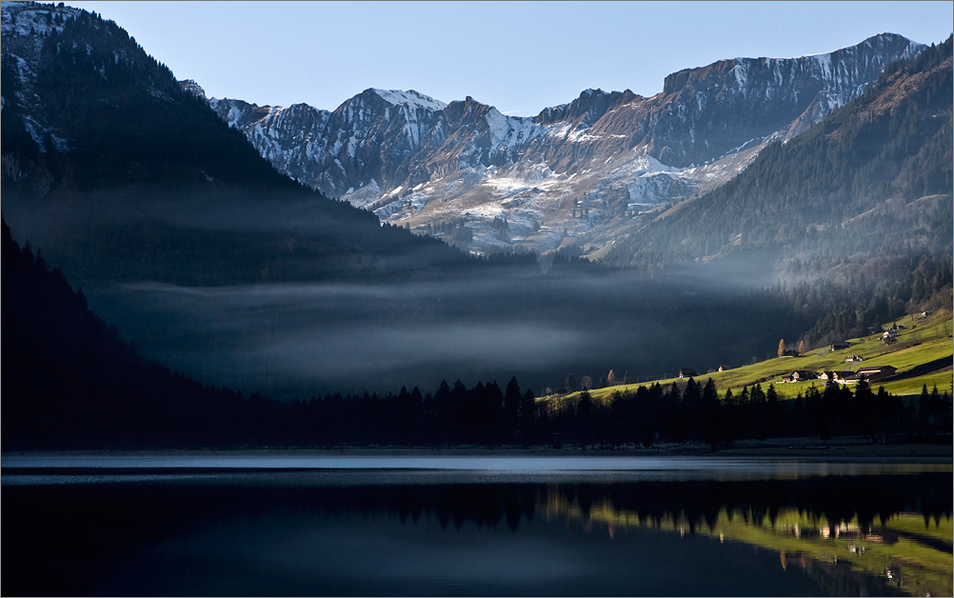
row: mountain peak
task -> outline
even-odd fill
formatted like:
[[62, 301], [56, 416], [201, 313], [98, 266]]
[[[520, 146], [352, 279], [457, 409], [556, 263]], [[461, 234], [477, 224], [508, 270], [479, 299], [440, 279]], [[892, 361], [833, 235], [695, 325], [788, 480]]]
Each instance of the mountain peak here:
[[439, 111], [445, 108], [447, 104], [428, 96], [414, 90], [388, 90], [373, 88], [369, 90], [375, 93], [387, 102], [395, 106], [403, 104], [413, 107], [418, 107], [433, 111]]
[[204, 101], [208, 101], [208, 98], [203, 88], [193, 79], [179, 80], [180, 87], [185, 91]]
[[639, 97], [630, 90], [608, 92], [598, 89], [592, 89], [583, 90], [578, 98], [569, 103], [547, 108], [535, 117], [534, 121], [540, 124], [550, 124], [567, 121], [580, 122], [586, 127], [595, 122], [609, 110], [613, 108], [630, 102]]

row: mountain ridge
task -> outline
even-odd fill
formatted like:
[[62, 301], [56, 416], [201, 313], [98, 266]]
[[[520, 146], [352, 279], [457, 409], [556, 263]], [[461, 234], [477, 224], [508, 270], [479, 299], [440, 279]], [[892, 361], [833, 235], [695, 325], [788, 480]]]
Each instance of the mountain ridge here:
[[824, 304], [830, 312], [806, 333], [805, 340], [830, 342], [846, 334], [863, 335], [871, 324], [907, 312], [931, 311], [950, 305], [952, 236], [951, 189], [954, 184], [952, 116], [954, 109], [951, 37], [945, 42], [892, 65], [866, 91], [808, 131], [786, 143], [771, 144], [740, 175], [719, 188], [659, 216], [639, 233], [622, 239], [601, 256], [604, 264], [657, 270], [688, 262], [704, 262], [752, 252], [775, 255], [774, 278], [789, 289], [796, 310], [807, 303]]
[[[534, 117], [508, 117], [470, 97], [447, 104], [426, 97], [431, 109], [418, 103], [388, 104], [372, 87], [328, 112], [297, 104], [289, 108], [252, 106], [239, 100], [213, 99], [209, 101], [220, 117], [242, 131], [281, 172], [328, 195], [374, 211], [382, 221], [407, 226], [420, 234], [454, 219], [473, 231], [466, 248], [483, 253], [529, 248], [541, 253], [568, 246], [592, 251], [637, 228], [644, 217], [730, 179], [773, 139], [789, 140], [861, 92], [893, 60], [915, 55], [926, 46], [886, 32], [837, 51], [795, 58], [735, 58], [667, 75], [661, 92], [646, 99], [629, 91], [586, 90], [569, 103], [547, 108]], [[647, 171], [645, 157], [658, 161], [664, 168]], [[506, 221], [510, 235], [497, 234], [500, 220]]]

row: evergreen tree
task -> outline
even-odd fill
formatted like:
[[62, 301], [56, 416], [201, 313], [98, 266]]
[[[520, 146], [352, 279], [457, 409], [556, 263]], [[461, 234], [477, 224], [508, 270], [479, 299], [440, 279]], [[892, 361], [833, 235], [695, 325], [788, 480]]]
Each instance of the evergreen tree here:
[[520, 426], [520, 411], [522, 396], [516, 377], [512, 377], [506, 387], [504, 398], [504, 409], [506, 425], [506, 434], [509, 440], [516, 432]]
[[536, 405], [534, 395], [532, 391], [528, 389], [522, 396], [519, 409], [519, 421], [522, 440], [524, 444], [529, 444], [534, 441], [535, 437], [536, 421]]
[[585, 446], [593, 440], [593, 426], [594, 406], [592, 398], [590, 394], [587, 390], [583, 390], [580, 395], [576, 408], [577, 439], [581, 446]]
[[722, 443], [725, 435], [724, 408], [719, 399], [715, 384], [711, 377], [703, 388], [701, 400], [705, 415], [704, 420], [703, 438], [714, 450]]
[[770, 384], [766, 391], [766, 412], [767, 430], [768, 434], [774, 436], [782, 434], [785, 428], [785, 407], [783, 403], [780, 399], [774, 386], [774, 384]]
[[753, 427], [753, 436], [762, 443], [768, 436], [767, 411], [766, 395], [760, 384], [756, 383], [751, 392], [752, 417]]
[[564, 391], [568, 393], [576, 392], [577, 388], [577, 383], [572, 373], [567, 375], [564, 385]]

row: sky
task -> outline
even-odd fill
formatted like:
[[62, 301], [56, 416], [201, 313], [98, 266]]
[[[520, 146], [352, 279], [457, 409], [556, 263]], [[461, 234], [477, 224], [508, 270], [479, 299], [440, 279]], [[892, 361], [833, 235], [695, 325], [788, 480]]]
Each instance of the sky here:
[[732, 57], [790, 57], [826, 52], [852, 45], [880, 32], [893, 32], [925, 44], [944, 42], [954, 27], [953, 2], [313, 2], [89, 2], [66, 2], [71, 6], [97, 12], [120, 25], [151, 55], [171, 68], [178, 79], [195, 79], [211, 97], [240, 99], [260, 105], [286, 106], [302, 102], [330, 111], [367, 88], [413, 89], [447, 103], [470, 96], [514, 116], [533, 116], [544, 108], [570, 102], [586, 89], [629, 90], [648, 97], [661, 91], [666, 74]]

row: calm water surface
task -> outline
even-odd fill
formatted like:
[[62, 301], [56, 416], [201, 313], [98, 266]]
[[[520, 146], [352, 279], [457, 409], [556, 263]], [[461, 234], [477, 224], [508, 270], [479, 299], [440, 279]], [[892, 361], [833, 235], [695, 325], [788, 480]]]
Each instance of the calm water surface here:
[[793, 460], [618, 457], [336, 456], [271, 453], [230, 455], [14, 455], [2, 457], [2, 594], [16, 595], [952, 595], [952, 464], [812, 463]]

